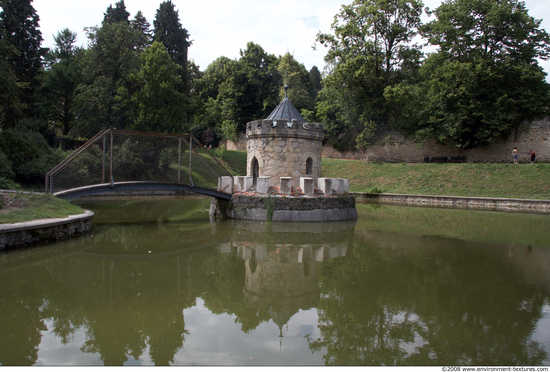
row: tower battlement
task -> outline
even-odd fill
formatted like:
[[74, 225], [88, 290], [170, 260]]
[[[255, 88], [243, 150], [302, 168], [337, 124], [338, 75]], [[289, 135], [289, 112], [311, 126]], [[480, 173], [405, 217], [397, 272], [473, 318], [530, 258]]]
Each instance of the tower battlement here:
[[246, 132], [248, 139], [252, 139], [264, 137], [277, 138], [302, 138], [306, 140], [311, 140], [322, 141], [324, 137], [324, 129], [323, 124], [306, 122], [300, 122], [294, 118], [292, 121], [282, 120], [274, 120], [264, 119], [262, 120], [258, 120], [247, 123]]

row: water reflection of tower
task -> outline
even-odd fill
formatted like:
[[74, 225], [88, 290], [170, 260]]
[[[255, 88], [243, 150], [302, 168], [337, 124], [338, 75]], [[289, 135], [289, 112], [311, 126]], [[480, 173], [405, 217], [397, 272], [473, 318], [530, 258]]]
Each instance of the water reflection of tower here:
[[346, 256], [349, 242], [353, 234], [355, 221], [348, 221], [313, 224], [297, 224], [273, 223], [269, 226], [255, 222], [235, 220], [231, 222], [238, 228], [239, 233], [234, 235], [231, 243], [220, 246], [221, 253], [233, 253], [245, 261], [246, 276], [243, 290], [245, 303], [249, 308], [268, 313], [273, 321], [279, 328], [279, 337], [283, 338], [282, 329], [296, 313], [316, 307], [320, 299], [319, 278], [320, 264], [325, 260]]

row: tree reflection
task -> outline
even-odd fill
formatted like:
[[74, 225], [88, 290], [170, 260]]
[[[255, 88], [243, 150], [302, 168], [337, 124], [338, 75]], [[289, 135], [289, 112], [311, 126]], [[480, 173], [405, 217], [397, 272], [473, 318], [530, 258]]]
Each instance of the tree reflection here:
[[[539, 365], [548, 360], [546, 350], [531, 339], [549, 295], [544, 280], [527, 275], [533, 266], [527, 261], [541, 251], [549, 259], [548, 249], [522, 248], [521, 257], [513, 255], [513, 248], [495, 244], [359, 230], [354, 226], [309, 224], [301, 232], [295, 224], [267, 225], [232, 221], [213, 228], [184, 223], [115, 225], [95, 227], [93, 238], [61, 243], [46, 259], [39, 256], [48, 249], [43, 247], [9, 265], [0, 260], [0, 364], [5, 365], [29, 365], [40, 363], [38, 350], [44, 333], [50, 331], [64, 344], [72, 343], [78, 331], [87, 339], [81, 346], [82, 353], [97, 354], [104, 365], [118, 365], [142, 359], [147, 352], [154, 365], [172, 365], [189, 340], [184, 310], [194, 307], [200, 297], [211, 314], [231, 314], [243, 333], [251, 334], [261, 323], [274, 322], [282, 329], [299, 310], [317, 309], [320, 337], [307, 339], [310, 350], [323, 354], [326, 365]], [[527, 263], [523, 268], [517, 265], [522, 259]], [[187, 318], [188, 329], [195, 325]]]
[[[26, 366], [34, 364], [37, 359], [38, 347], [41, 340], [41, 332], [47, 329], [42, 316], [42, 309], [43, 299], [40, 293], [40, 283], [35, 283], [31, 280], [12, 276], [1, 276], [2, 287], [0, 297], [0, 330], [2, 330], [2, 337], [0, 337], [0, 361], [1, 365]], [[15, 349], [13, 345], [19, 346]]]
[[325, 351], [324, 361], [328, 365], [539, 365], [548, 357], [542, 346], [529, 340], [537, 322], [541, 317], [541, 309], [547, 294], [539, 288], [527, 284], [502, 262], [481, 259], [478, 247], [470, 247], [463, 241], [449, 241], [446, 249], [430, 249], [428, 242], [425, 249], [387, 248], [355, 238], [352, 255], [322, 264], [321, 276], [322, 296], [318, 306], [321, 336], [318, 340], [309, 340], [312, 351]]

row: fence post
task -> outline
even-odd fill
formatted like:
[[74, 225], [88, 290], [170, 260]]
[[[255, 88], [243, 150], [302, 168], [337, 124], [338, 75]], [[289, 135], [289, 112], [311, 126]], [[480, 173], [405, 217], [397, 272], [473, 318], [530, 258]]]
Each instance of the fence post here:
[[105, 174], [105, 164], [106, 140], [105, 135], [103, 138], [103, 151], [102, 168], [102, 183], [106, 183], [104, 182]]
[[114, 182], [113, 177], [113, 132], [111, 129], [111, 134], [110, 143], [111, 141], [110, 150], [110, 180], [112, 186]]
[[181, 170], [181, 137], [179, 137], [178, 157], [178, 184], [182, 182], [180, 182]]
[[192, 155], [193, 149], [192, 151], [193, 145], [193, 138], [194, 137], [190, 136], [189, 141], [189, 185], [192, 186], [193, 186], [192, 175]]

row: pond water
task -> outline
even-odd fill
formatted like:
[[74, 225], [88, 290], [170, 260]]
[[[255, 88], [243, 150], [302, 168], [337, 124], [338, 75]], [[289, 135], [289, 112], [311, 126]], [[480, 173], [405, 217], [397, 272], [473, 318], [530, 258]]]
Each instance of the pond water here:
[[93, 233], [71, 240], [0, 253], [0, 364], [5, 365], [528, 365], [550, 365], [550, 216], [545, 215], [405, 207], [358, 204], [359, 220], [333, 223], [268, 223], [227, 220], [215, 223], [208, 218], [209, 198], [179, 198], [148, 200], [139, 199], [81, 204], [95, 212]]

